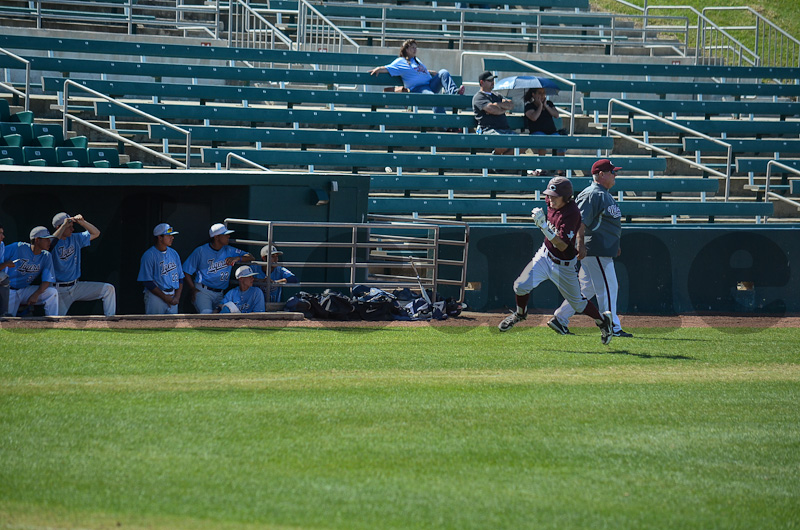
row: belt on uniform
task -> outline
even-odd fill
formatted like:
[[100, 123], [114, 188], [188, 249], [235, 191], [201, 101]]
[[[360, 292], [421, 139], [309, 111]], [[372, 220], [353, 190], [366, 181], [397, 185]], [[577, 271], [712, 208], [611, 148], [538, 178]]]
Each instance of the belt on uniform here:
[[203, 284], [198, 284], [198, 286], [210, 291], [220, 293], [224, 292], [224, 289], [220, 289], [212, 288]]
[[563, 260], [555, 257], [549, 252], [548, 251], [548, 256], [551, 261], [555, 264], [557, 265], [570, 266], [573, 260]]
[[57, 283], [56, 282], [55, 287], [69, 287], [75, 285], [77, 281], [77, 279], [70, 282], [61, 283]]
[[175, 293], [175, 289], [172, 289], [172, 290], [165, 291], [167, 290], [162, 290], [162, 293], [166, 295], [171, 295]]

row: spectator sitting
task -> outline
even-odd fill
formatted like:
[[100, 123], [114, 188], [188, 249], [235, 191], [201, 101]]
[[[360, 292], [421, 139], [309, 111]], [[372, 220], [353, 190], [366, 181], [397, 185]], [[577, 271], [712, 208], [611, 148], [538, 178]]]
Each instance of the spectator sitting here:
[[[464, 94], [465, 86], [457, 87], [450, 74], [446, 69], [430, 72], [426, 67], [417, 57], [417, 42], [413, 39], [408, 39], [402, 45], [398, 58], [388, 65], [377, 67], [368, 72], [372, 75], [377, 75], [383, 73], [388, 73], [392, 76], [401, 76], [404, 85], [411, 93], [436, 94], [443, 90], [447, 94]], [[434, 113], [444, 113], [445, 109], [441, 107], [434, 107]]]
[[264, 296], [263, 292], [259, 289], [253, 287], [254, 280], [258, 273], [249, 266], [242, 266], [235, 271], [235, 276], [239, 283], [238, 287], [232, 289], [225, 294], [222, 300], [222, 307], [220, 312], [224, 313], [237, 312], [243, 313], [266, 312]]
[[[559, 111], [551, 101], [547, 99], [546, 90], [543, 88], [530, 88], [525, 92], [524, 99], [525, 104], [524, 111], [524, 116], [525, 126], [531, 135], [560, 135], [555, 125], [554, 118], [559, 117]], [[563, 148], [557, 151], [558, 156], [562, 156], [567, 152]], [[546, 156], [546, 149], [539, 149], [539, 156]], [[543, 175], [547, 173], [541, 170], [537, 170], [539, 174]]]
[[[479, 77], [480, 90], [472, 98], [473, 109], [478, 126], [476, 130], [477, 134], [519, 134], [509, 128], [506, 113], [514, 108], [514, 104], [512, 100], [504, 98], [496, 93], [492, 92], [496, 76], [485, 70]], [[495, 148], [493, 153], [497, 155], [513, 154], [513, 149], [503, 148]]]
[[[283, 253], [274, 246], [265, 245], [260, 252], [262, 260], [269, 263], [271, 286], [269, 296], [269, 302], [274, 303], [281, 301], [282, 289], [281, 285], [289, 283], [299, 283], [297, 277], [288, 269], [284, 267], [278, 267], [276, 264]], [[266, 284], [266, 275], [267, 267], [262, 267], [262, 271], [258, 273], [257, 277], [260, 284]], [[265, 285], [262, 289], [266, 289]]]

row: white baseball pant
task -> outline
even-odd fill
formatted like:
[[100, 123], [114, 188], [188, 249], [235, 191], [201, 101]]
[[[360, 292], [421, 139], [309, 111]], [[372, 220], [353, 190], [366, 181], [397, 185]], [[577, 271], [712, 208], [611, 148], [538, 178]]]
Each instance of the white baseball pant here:
[[65, 316], [72, 304], [77, 301], [83, 301], [102, 300], [103, 304], [103, 312], [106, 317], [114, 316], [116, 313], [116, 301], [115, 288], [111, 284], [100, 282], [90, 282], [78, 281], [70, 286], [56, 286], [59, 296], [59, 316]]
[[194, 304], [196, 311], [201, 314], [208, 314], [213, 313], [214, 308], [221, 305], [222, 300], [224, 296], [224, 292], [217, 292], [210, 290], [201, 284], [197, 285], [198, 290], [195, 295]]
[[[579, 276], [582, 295], [589, 301], [593, 296], [597, 296], [598, 310], [602, 313], [609, 310], [612, 314], [614, 332], [620, 331], [621, 326], [617, 312], [618, 282], [612, 257], [588, 256], [582, 260]], [[563, 303], [553, 314], [563, 325], [568, 327], [570, 318], [576, 313], [568, 303]]]
[[558, 260], [559, 264], [555, 262], [546, 248], [542, 246], [530, 262], [521, 273], [514, 283], [514, 293], [521, 296], [529, 293], [541, 283], [546, 280], [551, 280], [565, 299], [565, 303], [573, 309], [573, 313], [582, 313], [587, 304], [587, 300], [582, 296], [576, 268], [577, 259], [573, 259], [569, 261]]
[[145, 314], [177, 314], [178, 309], [178, 305], [169, 305], [160, 298], [149, 291], [145, 289], [144, 294]]
[[[14, 289], [10, 289], [9, 296], [8, 313], [15, 317], [19, 309], [20, 304], [27, 301], [33, 293], [39, 289], [39, 285], [31, 285], [18, 290]], [[52, 287], [48, 287], [39, 297], [36, 305], [44, 305], [45, 316], [58, 316], [58, 293], [56, 289]]]

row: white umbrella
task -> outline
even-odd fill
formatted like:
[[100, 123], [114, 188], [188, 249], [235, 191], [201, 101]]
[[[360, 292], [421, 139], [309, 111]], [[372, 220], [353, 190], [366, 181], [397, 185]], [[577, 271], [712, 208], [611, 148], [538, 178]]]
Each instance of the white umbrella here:
[[555, 95], [559, 93], [560, 88], [558, 84], [551, 79], [534, 76], [513, 76], [504, 78], [496, 82], [494, 87], [494, 91], [505, 97], [515, 100], [521, 100], [528, 89], [533, 88], [545, 88], [547, 95]]

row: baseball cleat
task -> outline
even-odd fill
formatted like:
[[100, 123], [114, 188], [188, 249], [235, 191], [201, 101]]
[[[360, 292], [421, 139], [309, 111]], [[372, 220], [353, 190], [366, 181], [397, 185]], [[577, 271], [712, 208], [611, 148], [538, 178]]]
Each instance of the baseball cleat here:
[[610, 343], [614, 335], [613, 332], [613, 322], [610, 310], [601, 314], [601, 320], [595, 322], [601, 331], [601, 340], [602, 344], [606, 345]]
[[527, 315], [520, 315], [515, 311], [509, 315], [498, 325], [498, 329], [502, 332], [507, 331], [513, 327], [517, 323], [521, 321], [525, 320]]
[[629, 338], [633, 337], [633, 335], [621, 329], [620, 330], [614, 331], [613, 334], [614, 337], [618, 337]]
[[563, 325], [558, 319], [554, 317], [547, 322], [547, 325], [553, 330], [561, 335], [568, 335], [572, 334], [567, 326]]

